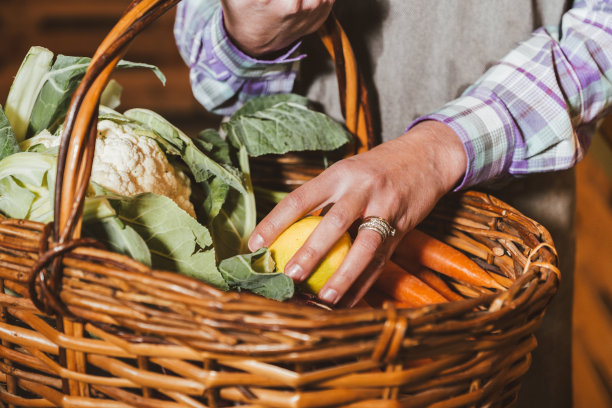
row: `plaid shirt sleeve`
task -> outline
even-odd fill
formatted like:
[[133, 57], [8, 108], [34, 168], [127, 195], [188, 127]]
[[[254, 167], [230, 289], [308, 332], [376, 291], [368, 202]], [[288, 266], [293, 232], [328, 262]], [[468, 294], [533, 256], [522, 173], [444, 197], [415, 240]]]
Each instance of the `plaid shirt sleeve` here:
[[174, 34], [180, 54], [190, 69], [190, 80], [193, 93], [197, 100], [209, 111], [224, 115], [230, 114], [240, 107], [247, 99], [264, 94], [288, 93], [292, 90], [300, 60], [305, 56], [298, 54], [299, 42], [282, 55], [274, 60], [259, 60], [246, 55], [233, 45], [224, 28], [221, 4], [218, 0], [184, 0], [178, 5], [174, 28]]
[[411, 126], [423, 120], [430, 119], [440, 121], [452, 128], [462, 140], [468, 159], [468, 164], [465, 175], [457, 190], [510, 174], [517, 175], [566, 169], [577, 163], [583, 156], [590, 143], [594, 120], [606, 113], [612, 102], [612, 5], [610, 1], [581, 0], [575, 2], [574, 7], [563, 16], [561, 30], [543, 28], [534, 32], [530, 39], [520, 44], [486, 73], [459, 98], [450, 102], [437, 111], [416, 120]]

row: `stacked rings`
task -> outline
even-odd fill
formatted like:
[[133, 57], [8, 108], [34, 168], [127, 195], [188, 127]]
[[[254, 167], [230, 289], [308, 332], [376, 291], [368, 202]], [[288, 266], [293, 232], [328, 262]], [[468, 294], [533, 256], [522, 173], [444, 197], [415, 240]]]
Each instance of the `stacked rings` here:
[[380, 217], [374, 216], [369, 216], [364, 218], [361, 224], [359, 225], [358, 230], [369, 229], [377, 232], [381, 237], [383, 242], [390, 236], [392, 237], [395, 235], [396, 231], [386, 220]]

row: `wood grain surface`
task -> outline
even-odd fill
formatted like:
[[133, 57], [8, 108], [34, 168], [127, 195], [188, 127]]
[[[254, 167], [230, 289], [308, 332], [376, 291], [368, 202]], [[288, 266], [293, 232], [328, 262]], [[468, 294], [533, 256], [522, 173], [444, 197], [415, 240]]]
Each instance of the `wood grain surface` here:
[[[121, 15], [130, 2], [126, 0], [2, 0], [0, 11], [0, 68], [0, 105], [4, 105], [11, 83], [28, 49], [35, 45], [43, 46], [55, 53], [78, 56], [91, 56], [101, 41]], [[125, 59], [158, 65], [167, 77], [166, 87], [150, 72], [139, 70], [123, 70], [112, 75], [123, 87], [122, 104], [118, 109], [122, 111], [134, 107], [142, 107], [156, 111], [192, 136], [204, 128], [217, 125], [219, 119], [205, 111], [192, 95], [189, 80], [188, 69], [179, 54], [173, 37], [174, 10], [159, 19], [136, 38], [127, 53]]]
[[574, 348], [573, 352], [574, 376], [574, 408], [605, 408], [612, 407], [612, 212], [612, 182], [605, 170], [605, 165], [612, 163], [612, 152], [599, 135], [585, 159], [577, 167], [577, 195], [576, 233], [577, 243], [574, 311]]

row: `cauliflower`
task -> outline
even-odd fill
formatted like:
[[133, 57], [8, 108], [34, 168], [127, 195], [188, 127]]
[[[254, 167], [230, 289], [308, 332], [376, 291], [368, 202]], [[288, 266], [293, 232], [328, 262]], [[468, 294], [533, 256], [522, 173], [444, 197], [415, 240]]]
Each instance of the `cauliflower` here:
[[[92, 169], [91, 180], [109, 190], [123, 196], [131, 196], [141, 193], [150, 192], [165, 196], [171, 199], [182, 209], [195, 218], [195, 211], [190, 199], [191, 191], [190, 180], [187, 175], [170, 164], [164, 152], [153, 138], [140, 134], [137, 127], [128, 123], [120, 124], [110, 120], [100, 120], [98, 124], [98, 132]], [[41, 145], [48, 149], [59, 146], [60, 138], [52, 135], [46, 130], [30, 140], [28, 146], [21, 146], [25, 149], [30, 145]]]
[[98, 123], [98, 137], [96, 142], [95, 155], [92, 170], [91, 180], [96, 183], [118, 194], [126, 196], [132, 196], [140, 193], [149, 192], [165, 196], [171, 199], [182, 209], [195, 218], [195, 210], [190, 200], [191, 190], [189, 178], [181, 171], [173, 167], [156, 141], [150, 137], [139, 135], [134, 127], [129, 124], [119, 124], [109, 120], [103, 120]]

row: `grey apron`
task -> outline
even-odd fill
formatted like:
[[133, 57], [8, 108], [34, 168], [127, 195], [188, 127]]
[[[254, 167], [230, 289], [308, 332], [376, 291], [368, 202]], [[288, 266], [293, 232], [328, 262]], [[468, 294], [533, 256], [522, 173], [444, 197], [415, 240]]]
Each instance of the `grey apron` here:
[[[435, 110], [456, 97], [520, 41], [527, 39], [533, 30], [543, 25], [559, 25], [563, 12], [568, 9], [569, 2], [561, 0], [336, 0], [335, 12], [351, 39], [359, 65], [365, 76], [374, 107], [375, 126], [384, 141], [400, 136], [414, 119]], [[573, 285], [574, 248], [573, 221], [575, 197], [574, 174], [572, 170], [555, 173], [535, 175], [513, 180], [499, 189], [489, 191], [547, 227], [552, 234], [561, 259], [562, 283], [537, 334], [539, 345], [534, 353], [532, 366], [524, 378], [519, 400], [520, 407], [568, 407], [572, 406], [571, 365], [571, 316]], [[310, 56], [303, 62], [297, 89], [307, 93], [312, 100], [320, 102], [328, 113], [340, 119], [333, 67], [319, 44], [306, 42], [305, 50]]]

